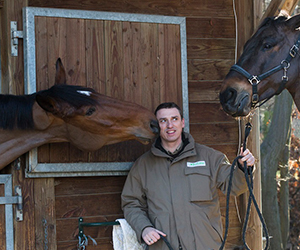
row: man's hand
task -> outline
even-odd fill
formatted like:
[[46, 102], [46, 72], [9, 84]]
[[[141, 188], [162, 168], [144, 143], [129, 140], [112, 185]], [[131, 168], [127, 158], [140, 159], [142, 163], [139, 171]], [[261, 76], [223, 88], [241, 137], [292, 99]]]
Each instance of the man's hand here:
[[147, 227], [143, 230], [142, 235], [142, 237], [145, 242], [147, 245], [151, 245], [158, 241], [160, 238], [160, 234], [164, 236], [166, 236], [166, 234], [152, 227]]
[[241, 165], [243, 165], [243, 162], [246, 162], [248, 167], [251, 166], [253, 166], [254, 165], [256, 160], [255, 158], [249, 150], [247, 148], [243, 153], [243, 149], [241, 149], [241, 156], [244, 156], [238, 160]]

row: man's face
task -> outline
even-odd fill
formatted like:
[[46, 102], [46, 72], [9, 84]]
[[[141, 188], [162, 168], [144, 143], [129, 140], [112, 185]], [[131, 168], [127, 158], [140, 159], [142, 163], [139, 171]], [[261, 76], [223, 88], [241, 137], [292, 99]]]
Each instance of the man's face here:
[[160, 136], [163, 142], [167, 143], [172, 142], [177, 142], [175, 141], [181, 142], [181, 136], [185, 123], [183, 118], [182, 120], [179, 112], [178, 109], [174, 108], [168, 108], [164, 109], [161, 109], [157, 111], [156, 115], [160, 128]]

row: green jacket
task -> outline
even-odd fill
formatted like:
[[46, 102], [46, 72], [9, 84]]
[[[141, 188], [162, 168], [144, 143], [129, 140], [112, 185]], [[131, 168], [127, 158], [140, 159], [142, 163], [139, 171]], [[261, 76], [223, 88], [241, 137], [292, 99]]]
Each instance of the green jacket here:
[[[179, 249], [179, 240], [184, 250], [218, 250], [221, 244], [223, 233], [218, 194], [218, 189], [222, 190], [225, 194], [228, 185], [230, 169], [231, 165], [225, 155], [220, 152], [206, 146], [195, 143], [191, 135], [185, 134], [189, 141], [182, 152], [174, 159], [172, 160], [168, 154], [160, 150], [153, 144], [152, 148], [138, 159], [131, 169], [126, 181], [122, 194], [122, 206], [125, 218], [135, 231], [139, 240], [142, 241], [142, 231], [145, 227], [152, 226], [167, 234], [167, 238], [175, 250]], [[247, 185], [242, 170], [236, 169], [233, 177], [231, 194], [235, 195], [239, 195], [247, 190]], [[161, 240], [150, 246], [149, 250], [166, 250], [168, 249], [164, 242]]]

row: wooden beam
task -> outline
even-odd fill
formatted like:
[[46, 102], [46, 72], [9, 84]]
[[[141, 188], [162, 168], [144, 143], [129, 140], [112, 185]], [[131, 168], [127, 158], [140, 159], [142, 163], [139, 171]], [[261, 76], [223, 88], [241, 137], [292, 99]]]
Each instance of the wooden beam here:
[[285, 2], [285, 0], [272, 0], [270, 3], [261, 20], [263, 20], [267, 17], [275, 16], [278, 15], [281, 9]]
[[[237, 31], [238, 41], [237, 39], [238, 57], [242, 53], [242, 49], [245, 43], [251, 36], [257, 27], [258, 23], [262, 14], [262, 10], [260, 0], [246, 0], [244, 1], [236, 1], [235, 3], [237, 15]], [[256, 213], [255, 209], [252, 207], [246, 233], [246, 241], [251, 249], [263, 249], [262, 232], [262, 226]], [[257, 111], [252, 118], [252, 122], [253, 128], [248, 140], [248, 147], [257, 159], [261, 158], [260, 157], [259, 128], [259, 116]], [[260, 162], [256, 163], [257, 170], [254, 175], [253, 191], [260, 209], [261, 209], [261, 185]], [[249, 193], [243, 195], [240, 199], [242, 205], [240, 207], [242, 216], [245, 214], [248, 201], [248, 197]], [[247, 121], [242, 119], [241, 128], [243, 134], [244, 132], [245, 125]]]
[[266, 17], [275, 16], [279, 15], [281, 12], [284, 12], [288, 14], [288, 15], [292, 15], [293, 11], [294, 11], [296, 6], [297, 6], [298, 0], [272, 0], [264, 14], [261, 19], [261, 21], [265, 19]]
[[285, 0], [285, 2], [283, 6], [282, 7], [281, 11], [284, 11], [290, 15], [292, 15], [292, 14], [294, 11], [298, 3], [298, 0]]

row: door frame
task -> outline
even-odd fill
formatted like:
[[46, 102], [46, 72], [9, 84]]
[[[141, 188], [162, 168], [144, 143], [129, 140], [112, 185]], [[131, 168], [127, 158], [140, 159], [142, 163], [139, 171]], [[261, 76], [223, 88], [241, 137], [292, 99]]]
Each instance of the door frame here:
[[[36, 58], [35, 35], [35, 17], [38, 16], [52, 17], [73, 18], [100, 20], [119, 21], [166, 24], [174, 24], [179, 25], [180, 29], [181, 63], [182, 99], [182, 104], [183, 114], [185, 121], [185, 131], [189, 132], [188, 88], [187, 58], [186, 23], [185, 17], [181, 17], [154, 15], [137, 14], [110, 12], [61, 9], [49, 8], [25, 7], [23, 9], [24, 50], [24, 75], [25, 93], [30, 94], [36, 92]], [[38, 163], [37, 147], [29, 152], [27, 159], [26, 173], [26, 177], [54, 177], [99, 176], [126, 175], [134, 162], [109, 162], [87, 163]]]

